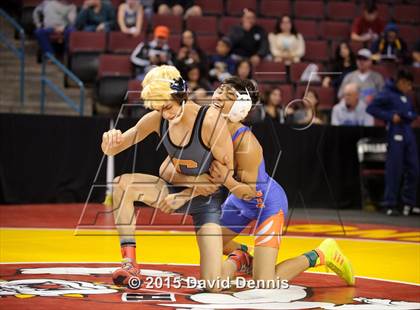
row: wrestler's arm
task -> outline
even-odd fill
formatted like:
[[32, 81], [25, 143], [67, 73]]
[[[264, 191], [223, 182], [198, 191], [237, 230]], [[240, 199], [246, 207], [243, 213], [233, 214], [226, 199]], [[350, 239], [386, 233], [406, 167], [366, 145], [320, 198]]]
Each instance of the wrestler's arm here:
[[224, 186], [229, 189], [230, 192], [240, 199], [249, 200], [256, 197], [256, 185], [259, 167], [262, 159], [262, 149], [258, 142], [250, 131], [246, 131], [241, 135], [238, 146], [235, 151], [236, 169], [236, 178], [234, 178], [232, 174], [227, 173], [226, 162], [213, 162], [211, 169], [211, 176], [215, 182], [223, 182]]
[[215, 161], [225, 162], [228, 169], [228, 174], [232, 176], [234, 171], [233, 148], [232, 139], [230, 133], [228, 129], [226, 120], [219, 115], [221, 114], [211, 109], [209, 109], [204, 120], [203, 125], [203, 129], [202, 134], [203, 140], [210, 148]]
[[113, 129], [104, 133], [103, 135], [101, 147], [105, 155], [113, 156], [125, 150], [135, 144], [141, 141], [149, 135], [154, 132], [159, 132], [159, 129], [161, 117], [160, 113], [157, 111], [153, 111], [146, 114], [138, 121], [136, 125], [132, 127], [123, 133], [119, 130]]

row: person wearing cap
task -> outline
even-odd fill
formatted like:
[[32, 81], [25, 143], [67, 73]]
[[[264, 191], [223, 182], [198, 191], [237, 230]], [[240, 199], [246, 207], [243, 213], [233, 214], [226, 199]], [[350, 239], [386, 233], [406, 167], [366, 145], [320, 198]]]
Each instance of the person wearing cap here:
[[357, 69], [354, 71], [346, 75], [339, 89], [338, 96], [340, 99], [343, 98], [344, 92], [344, 87], [348, 84], [353, 83], [357, 84], [360, 90], [359, 97], [364, 103], [368, 105], [372, 100], [375, 95], [383, 88], [384, 84], [384, 80], [381, 74], [378, 73], [371, 70], [372, 64], [372, 54], [370, 50], [365, 48], [358, 51], [356, 59]]
[[377, 7], [374, 1], [369, 1], [365, 6], [363, 11], [363, 15], [356, 18], [352, 24], [351, 37], [352, 41], [363, 42], [368, 42], [376, 39], [383, 32], [385, 24], [382, 19], [378, 16], [378, 12]]
[[419, 171], [418, 152], [415, 134], [410, 124], [418, 117], [410, 98], [407, 94], [412, 90], [413, 76], [409, 71], [404, 70], [400, 70], [395, 80], [391, 79], [388, 81], [383, 91], [378, 94], [366, 111], [376, 118], [383, 120], [387, 123], [387, 140], [388, 140], [385, 170], [385, 186], [384, 201], [383, 205], [387, 215], [396, 215], [400, 214], [399, 201], [400, 196], [403, 207], [402, 211], [404, 215], [408, 215], [414, 211], [419, 210], [416, 207], [416, 197], [418, 186]]
[[169, 28], [165, 26], [157, 26], [154, 30], [154, 39], [149, 42], [141, 42], [133, 51], [130, 58], [135, 67], [135, 72], [137, 79], [142, 80], [145, 74], [153, 68], [153, 67], [167, 64], [168, 65], [172, 65], [173, 54], [174, 54], [168, 44], [168, 40], [170, 32]]
[[216, 54], [211, 56], [210, 57], [210, 68], [209, 75], [212, 81], [216, 81], [221, 82], [235, 73], [236, 64], [231, 54], [231, 49], [232, 43], [229, 38], [230, 37], [225, 36], [220, 39], [217, 43], [216, 48]]
[[398, 35], [398, 26], [394, 23], [388, 23], [384, 30], [384, 34], [379, 38], [373, 42], [371, 50], [373, 54], [373, 59], [376, 61], [383, 61], [385, 60], [399, 62], [405, 62], [407, 59], [407, 46], [405, 42]]

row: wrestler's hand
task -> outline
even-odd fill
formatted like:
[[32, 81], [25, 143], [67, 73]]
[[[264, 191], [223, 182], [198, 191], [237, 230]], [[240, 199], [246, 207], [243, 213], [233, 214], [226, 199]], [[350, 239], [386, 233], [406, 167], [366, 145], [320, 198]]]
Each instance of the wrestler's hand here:
[[225, 156], [224, 159], [224, 163], [222, 163], [216, 160], [213, 161], [210, 168], [210, 179], [212, 183], [219, 184], [224, 184], [227, 180], [233, 176], [233, 172], [229, 168], [229, 160], [227, 156]]
[[185, 198], [187, 197], [181, 197], [179, 193], [173, 193], [175, 194], [170, 194], [165, 197], [165, 198], [158, 202], [158, 208], [163, 212], [168, 214], [172, 213], [184, 205], [189, 200]]
[[103, 152], [107, 155], [110, 155], [112, 149], [119, 146], [122, 142], [122, 133], [120, 130], [112, 129], [103, 134], [101, 147]]
[[212, 194], [217, 191], [220, 185], [212, 183], [210, 175], [206, 174], [202, 174], [198, 177], [197, 182], [199, 184], [194, 186], [194, 194], [197, 195], [204, 196], [208, 196]]

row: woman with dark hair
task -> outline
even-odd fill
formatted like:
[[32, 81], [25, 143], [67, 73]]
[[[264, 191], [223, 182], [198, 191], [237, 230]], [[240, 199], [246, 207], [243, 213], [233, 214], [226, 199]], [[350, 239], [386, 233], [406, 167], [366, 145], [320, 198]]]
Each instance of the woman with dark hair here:
[[250, 61], [246, 59], [242, 59], [244, 60], [239, 61], [236, 67], [235, 75], [242, 79], [251, 79], [252, 77], [252, 65]]
[[270, 50], [273, 57], [274, 61], [279, 62], [285, 62], [286, 65], [299, 62], [305, 53], [305, 43], [302, 35], [298, 33], [294, 24], [292, 20], [289, 16], [285, 15], [278, 19], [276, 25], [274, 33], [269, 33], [268, 38], [269, 40]]
[[177, 54], [176, 61], [176, 66], [181, 72], [183, 76], [186, 74], [186, 71], [190, 65], [195, 64], [199, 65], [202, 77], [207, 75], [208, 67], [208, 63], [207, 56], [198, 45], [196, 34], [190, 30], [186, 30], [182, 33], [181, 38], [180, 47]]
[[208, 92], [212, 89], [210, 84], [208, 80], [204, 77], [201, 74], [199, 66], [197, 64], [193, 64], [188, 66], [186, 72], [186, 78], [188, 85], [189, 91], [193, 93], [191, 97], [193, 100], [202, 100], [206, 99]]
[[270, 119], [276, 122], [282, 122], [282, 92], [280, 88], [275, 88], [275, 87], [266, 91], [265, 94], [264, 106], [265, 116], [266, 119]]
[[356, 57], [348, 43], [342, 40], [335, 50], [335, 57], [330, 68], [331, 72], [341, 73], [339, 74], [334, 74], [330, 76], [325, 77], [323, 81], [323, 86], [326, 87], [333, 86], [337, 90], [338, 90], [345, 76], [349, 73], [357, 69], [356, 64]]

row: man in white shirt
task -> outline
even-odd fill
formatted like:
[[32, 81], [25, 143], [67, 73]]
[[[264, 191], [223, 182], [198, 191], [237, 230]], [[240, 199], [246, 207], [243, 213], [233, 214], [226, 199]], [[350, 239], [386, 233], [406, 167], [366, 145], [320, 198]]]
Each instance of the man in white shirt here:
[[350, 83], [356, 83], [359, 87], [359, 97], [361, 101], [368, 105], [376, 94], [381, 91], [384, 85], [384, 80], [381, 74], [371, 70], [372, 64], [372, 54], [370, 50], [364, 48], [358, 51], [357, 56], [357, 70], [354, 71], [346, 75], [341, 85], [337, 96], [341, 99], [343, 96], [343, 91], [345, 86]]
[[332, 114], [331, 124], [337, 126], [373, 126], [374, 122], [374, 118], [366, 112], [366, 104], [359, 99], [359, 86], [355, 83], [351, 83], [344, 86], [343, 91], [343, 98], [338, 104], [333, 107]]

